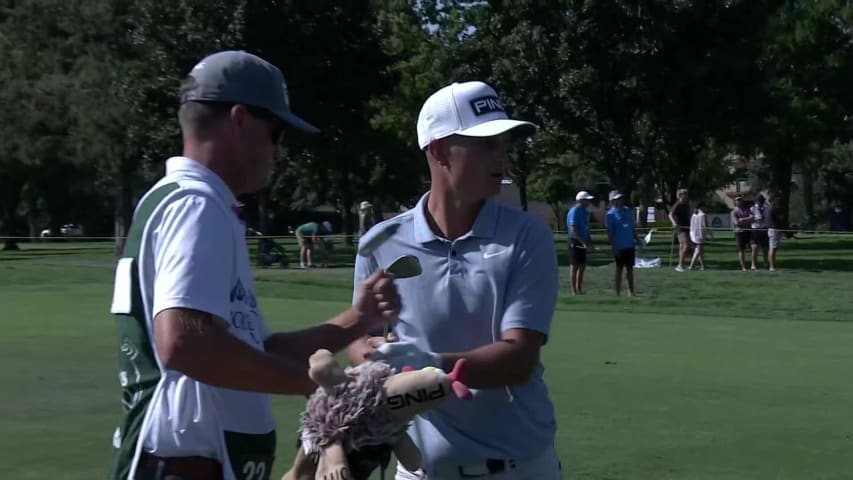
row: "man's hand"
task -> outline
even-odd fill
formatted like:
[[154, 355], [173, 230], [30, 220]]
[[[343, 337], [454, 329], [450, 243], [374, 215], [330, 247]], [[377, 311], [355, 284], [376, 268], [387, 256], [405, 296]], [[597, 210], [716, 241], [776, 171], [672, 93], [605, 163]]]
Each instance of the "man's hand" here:
[[396, 321], [401, 310], [401, 300], [395, 284], [393, 282], [393, 275], [381, 270], [372, 275], [360, 284], [358, 297], [352, 308], [359, 314], [359, 319], [365, 331], [383, 327]]
[[427, 367], [435, 367], [442, 368], [442, 361], [439, 354], [432, 352], [425, 352], [412, 343], [406, 342], [382, 342], [371, 352], [366, 354], [367, 360], [378, 361], [383, 361], [387, 363], [398, 371], [407, 366], [417, 370]]

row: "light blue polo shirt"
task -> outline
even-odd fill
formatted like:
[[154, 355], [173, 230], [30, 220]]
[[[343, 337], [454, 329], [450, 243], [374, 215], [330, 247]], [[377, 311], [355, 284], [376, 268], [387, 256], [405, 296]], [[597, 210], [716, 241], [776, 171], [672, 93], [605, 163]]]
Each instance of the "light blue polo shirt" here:
[[611, 232], [615, 249], [620, 250], [634, 249], [634, 227], [632, 211], [629, 207], [623, 205], [622, 208], [611, 207], [606, 216], [606, 228]]
[[[360, 242], [367, 241], [389, 223], [399, 224], [398, 232], [368, 257], [357, 256], [354, 276], [356, 285], [377, 269], [386, 267], [398, 256], [408, 254], [417, 256], [423, 267], [422, 275], [396, 281], [403, 305], [395, 332], [400, 340], [414, 343], [424, 350], [438, 352], [461, 352], [475, 349], [499, 340], [503, 331], [515, 328], [533, 329], [548, 336], [558, 293], [558, 270], [553, 235], [549, 227], [535, 216], [491, 199], [485, 202], [470, 232], [454, 241], [439, 238], [430, 228], [424, 214], [428, 192], [420, 200], [415, 208], [375, 226]], [[526, 384], [505, 388], [473, 390], [473, 400], [451, 399], [414, 420], [409, 433], [422, 452], [427, 473], [437, 464], [456, 464], [495, 459], [522, 459], [534, 457], [553, 445], [556, 428], [554, 411], [543, 377], [543, 366], [539, 364]]]
[[575, 226], [580, 234], [579, 240], [587, 240], [590, 238], [589, 231], [589, 219], [590, 215], [588, 210], [584, 208], [579, 204], [577, 204], [571, 208], [567, 214], [567, 218], [566, 222], [568, 233], [568, 237], [571, 241], [573, 237], [571, 226]]

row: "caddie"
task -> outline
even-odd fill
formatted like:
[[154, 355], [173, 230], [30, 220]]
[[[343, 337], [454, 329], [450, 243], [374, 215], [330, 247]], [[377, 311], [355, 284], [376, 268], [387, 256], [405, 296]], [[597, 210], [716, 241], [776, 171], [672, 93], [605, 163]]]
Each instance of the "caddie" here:
[[538, 217], [495, 200], [509, 163], [508, 144], [531, 135], [537, 130], [533, 123], [510, 119], [494, 89], [481, 81], [450, 84], [431, 95], [424, 103], [417, 121], [418, 145], [427, 158], [432, 184], [413, 209], [374, 226], [359, 242], [364, 246], [391, 224], [398, 224], [397, 232], [371, 254], [356, 257], [355, 284], [386, 267], [401, 255], [416, 255], [423, 268], [420, 276], [399, 280], [398, 287], [405, 304], [393, 333], [399, 341], [382, 343], [376, 349], [376, 337], [365, 338], [347, 348], [351, 363], [367, 358], [386, 361], [395, 368], [436, 366], [449, 371], [459, 357], [467, 360], [463, 381], [473, 390], [472, 401], [452, 399], [414, 419], [408, 433], [423, 454], [423, 468], [413, 472], [398, 463], [396, 479], [457, 480], [475, 478], [559, 480], [561, 468], [555, 450], [556, 421], [539, 354], [548, 337], [558, 292], [558, 270], [553, 233]]
[[291, 333], [270, 333], [256, 296], [244, 230], [235, 210], [238, 195], [256, 192], [268, 184], [280, 139], [287, 126], [311, 135], [318, 130], [292, 113], [282, 71], [265, 60], [243, 51], [222, 51], [206, 57], [193, 68], [182, 85], [178, 116], [183, 135], [183, 155], [167, 159], [165, 175], [138, 202], [123, 253], [117, 264], [111, 312], [116, 315], [119, 358], [119, 376], [124, 414], [113, 436], [114, 455], [110, 472], [111, 480], [268, 480], [277, 441], [269, 394], [310, 394], [316, 387], [307, 375], [308, 357], [319, 348], [339, 351], [371, 329], [394, 320], [401, 305], [391, 276], [380, 271], [361, 282], [353, 306], [319, 326]]

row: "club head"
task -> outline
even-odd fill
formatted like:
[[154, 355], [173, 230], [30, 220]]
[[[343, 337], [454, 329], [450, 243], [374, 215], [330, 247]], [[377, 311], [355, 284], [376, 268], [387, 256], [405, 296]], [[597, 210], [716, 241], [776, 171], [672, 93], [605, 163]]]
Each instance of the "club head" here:
[[374, 252], [375, 250], [396, 233], [400, 226], [400, 224], [395, 223], [387, 225], [380, 231], [367, 240], [358, 251], [358, 254], [362, 256], [368, 256]]
[[408, 278], [420, 275], [422, 271], [421, 265], [417, 257], [410, 255], [403, 255], [394, 260], [385, 270], [399, 278]]

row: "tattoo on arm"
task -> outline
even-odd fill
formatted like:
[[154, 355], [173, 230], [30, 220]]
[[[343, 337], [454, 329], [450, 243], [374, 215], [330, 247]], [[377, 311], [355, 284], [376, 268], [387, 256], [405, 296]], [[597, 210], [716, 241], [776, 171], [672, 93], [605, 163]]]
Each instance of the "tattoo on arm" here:
[[187, 335], [204, 337], [223, 333], [223, 331], [227, 330], [227, 326], [223, 320], [216, 317], [209, 313], [195, 310], [185, 309], [176, 309], [176, 320], [180, 331]]

